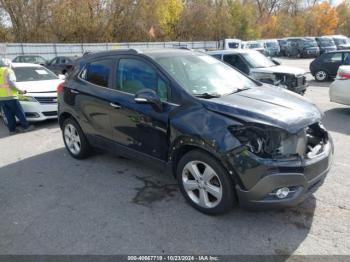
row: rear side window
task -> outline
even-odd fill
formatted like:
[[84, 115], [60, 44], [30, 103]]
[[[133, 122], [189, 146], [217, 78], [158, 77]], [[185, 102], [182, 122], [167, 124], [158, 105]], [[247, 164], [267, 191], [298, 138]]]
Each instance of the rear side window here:
[[341, 62], [342, 60], [342, 54], [340, 53], [331, 53], [333, 54], [328, 54], [324, 57], [323, 61], [326, 62]]
[[346, 53], [345, 56], [344, 61], [344, 65], [350, 65], [350, 53]]
[[113, 60], [109, 59], [105, 59], [107, 60], [102, 60], [96, 61], [86, 65], [80, 76], [83, 79], [91, 83], [99, 86], [108, 88], [109, 86], [110, 80], [110, 76], [112, 71], [113, 65]]
[[159, 96], [162, 102], [167, 100], [167, 87], [166, 83], [159, 75], [155, 69], [148, 64], [140, 60], [128, 58], [129, 59], [120, 59], [117, 72], [117, 77], [118, 89], [121, 91], [132, 94], [135, 94], [139, 91], [145, 89], [151, 89], [155, 91]]

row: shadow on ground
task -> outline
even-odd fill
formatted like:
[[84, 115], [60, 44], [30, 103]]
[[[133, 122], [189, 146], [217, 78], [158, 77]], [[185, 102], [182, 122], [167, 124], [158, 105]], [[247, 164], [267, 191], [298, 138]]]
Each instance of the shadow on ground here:
[[[48, 120], [35, 123], [37, 122], [29, 123], [35, 126], [35, 130], [46, 129], [50, 129], [57, 128], [58, 126], [57, 119], [52, 119]], [[10, 136], [9, 135], [8, 130], [6, 126], [5, 126], [1, 117], [0, 115], [0, 139], [4, 137]], [[12, 136], [16, 136], [16, 133], [15, 135]]]
[[323, 120], [324, 124], [328, 130], [339, 133], [350, 135], [350, 124], [349, 126], [350, 118], [350, 107], [340, 107], [338, 108], [333, 108], [324, 112], [325, 116]]
[[309, 85], [309, 86], [318, 87], [324, 87], [329, 88], [329, 86], [333, 81], [318, 82], [315, 80], [310, 80], [308, 81]]
[[64, 149], [62, 148], [32, 157], [0, 168], [0, 254], [204, 254], [268, 254], [291, 255], [307, 237], [312, 224], [316, 203], [315, 198], [311, 197], [298, 207], [283, 211], [247, 212], [237, 208], [226, 215], [213, 217], [202, 214], [187, 205], [178, 190], [175, 178], [131, 160], [120, 158], [106, 153], [96, 155], [84, 161], [73, 160]]

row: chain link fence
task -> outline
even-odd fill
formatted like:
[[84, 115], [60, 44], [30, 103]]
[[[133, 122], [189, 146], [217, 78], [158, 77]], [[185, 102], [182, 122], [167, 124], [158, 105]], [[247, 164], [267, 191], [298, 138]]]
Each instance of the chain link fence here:
[[19, 55], [39, 55], [48, 60], [58, 56], [80, 56], [86, 52], [93, 52], [110, 50], [127, 49], [132, 48], [136, 49], [153, 48], [175, 48], [184, 47], [194, 49], [215, 49], [219, 46], [217, 41], [198, 41], [194, 42], [145, 42], [123, 43], [90, 43], [72, 44], [50, 43], [0, 43], [0, 56], [5, 58], [12, 59]]

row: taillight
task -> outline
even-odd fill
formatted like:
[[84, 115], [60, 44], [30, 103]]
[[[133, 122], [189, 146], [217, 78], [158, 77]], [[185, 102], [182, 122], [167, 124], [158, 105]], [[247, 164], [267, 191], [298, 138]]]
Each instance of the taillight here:
[[337, 74], [337, 75], [336, 79], [341, 80], [349, 80], [350, 78], [350, 72], [348, 71], [339, 70]]
[[57, 94], [59, 94], [64, 88], [64, 82], [62, 82], [62, 83], [58, 85], [57, 90]]

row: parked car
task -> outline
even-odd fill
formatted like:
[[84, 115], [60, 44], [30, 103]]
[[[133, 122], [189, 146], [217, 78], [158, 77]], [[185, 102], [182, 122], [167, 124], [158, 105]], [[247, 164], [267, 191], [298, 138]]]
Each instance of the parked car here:
[[334, 51], [327, 53], [325, 53], [311, 62], [310, 65], [310, 70], [311, 74], [315, 77], [315, 80], [320, 81], [320, 82], [330, 80], [328, 79], [333, 78], [336, 76], [339, 66], [344, 65], [350, 65], [350, 50], [343, 50], [339, 51]]
[[264, 54], [267, 56], [274, 57], [279, 55], [280, 51], [280, 47], [278, 41], [274, 39], [267, 39], [265, 40], [261, 40], [262, 44], [263, 43], [265, 51]]
[[22, 55], [15, 57], [12, 61], [12, 62], [17, 63], [32, 63], [36, 64], [45, 65], [47, 62], [44, 58], [40, 56], [30, 55]]
[[286, 56], [287, 41], [284, 39], [277, 39], [278, 42], [280, 47], [280, 51], [279, 55], [282, 56]]
[[16, 76], [18, 87], [27, 91], [26, 95], [20, 95], [19, 99], [25, 113], [27, 120], [35, 122], [50, 119], [57, 118], [57, 96], [56, 89], [63, 81], [52, 72], [40, 65], [27, 63], [12, 63], [13, 69]]
[[65, 75], [67, 73], [71, 70], [75, 62], [76, 58], [77, 57], [58, 56], [54, 58], [45, 65], [47, 68], [53, 72], [58, 75], [61, 74]]
[[330, 101], [333, 102], [350, 106], [350, 66], [340, 66], [337, 75], [336, 80], [330, 85], [329, 92]]
[[337, 47], [334, 42], [332, 38], [330, 37], [316, 37], [315, 39], [318, 45], [320, 50], [320, 54], [327, 53], [332, 51], [336, 51], [337, 49]]
[[295, 37], [291, 38], [287, 38], [287, 44], [286, 55], [290, 57], [318, 57], [320, 53], [320, 52], [319, 48], [315, 39], [310, 37]]
[[259, 81], [269, 84], [276, 85], [281, 85], [289, 90], [300, 94], [304, 94], [307, 88], [306, 73], [304, 70], [298, 68], [280, 65], [276, 60], [271, 60], [264, 55], [254, 50], [221, 50], [217, 51], [206, 52], [210, 55], [229, 64], [244, 73]]
[[346, 36], [342, 35], [330, 35], [325, 37], [331, 37], [334, 41], [336, 45], [338, 50], [349, 50], [350, 48], [350, 42], [348, 38]]
[[314, 104], [306, 99], [285, 90], [264, 85], [249, 78], [233, 68], [203, 53], [184, 50], [125, 50], [96, 53], [80, 59], [64, 84], [58, 88], [59, 106], [59, 124], [61, 128], [65, 145], [70, 155], [78, 159], [86, 158], [89, 154], [92, 146], [111, 150], [121, 155], [149, 162], [173, 173], [178, 181], [181, 192], [191, 205], [204, 213], [215, 214], [227, 212], [238, 202], [242, 206], [259, 208], [285, 207], [293, 206], [302, 201], [321, 185], [331, 165], [333, 146], [331, 138], [321, 123], [321, 113]]
[[265, 51], [264, 44], [258, 41], [248, 41], [246, 42], [245, 43], [245, 48], [247, 49], [251, 49], [257, 51], [261, 53], [264, 53]]

